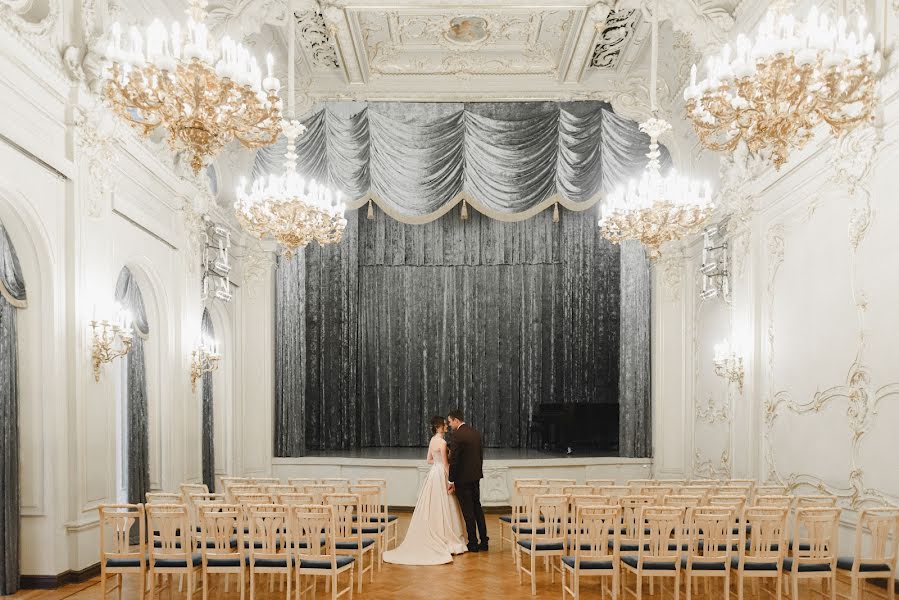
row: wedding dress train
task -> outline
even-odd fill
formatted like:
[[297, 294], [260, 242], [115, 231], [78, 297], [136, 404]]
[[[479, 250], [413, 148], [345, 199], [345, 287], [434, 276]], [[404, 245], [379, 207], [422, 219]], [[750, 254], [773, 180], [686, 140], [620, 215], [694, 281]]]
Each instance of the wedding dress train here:
[[462, 553], [467, 550], [460, 508], [455, 496], [447, 492], [447, 482], [445, 458], [446, 454], [446, 443], [441, 438], [436, 446], [434, 437], [429, 447], [429, 458], [433, 458], [433, 463], [422, 487], [404, 540], [396, 549], [384, 553], [384, 561], [395, 564], [412, 565], [436, 565], [452, 562], [452, 555]]

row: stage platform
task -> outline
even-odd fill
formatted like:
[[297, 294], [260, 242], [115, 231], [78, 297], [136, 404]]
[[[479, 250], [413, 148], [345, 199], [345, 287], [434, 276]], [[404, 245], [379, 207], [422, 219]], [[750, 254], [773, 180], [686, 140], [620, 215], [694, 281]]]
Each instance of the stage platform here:
[[[587, 479], [614, 479], [618, 484], [630, 479], [650, 478], [653, 459], [643, 458], [626, 458], [590, 453], [569, 455], [544, 452], [535, 450], [485, 449], [484, 476], [481, 485], [482, 504], [486, 506], [509, 506], [513, 479], [522, 478], [570, 478], [582, 483]], [[425, 460], [426, 448], [368, 448], [354, 451], [320, 452], [297, 458], [273, 458], [272, 474], [282, 479], [307, 477], [312, 478], [342, 477], [354, 480], [367, 477], [387, 479], [388, 483], [389, 505], [396, 507], [413, 507], [417, 499], [417, 492], [430, 467]]]

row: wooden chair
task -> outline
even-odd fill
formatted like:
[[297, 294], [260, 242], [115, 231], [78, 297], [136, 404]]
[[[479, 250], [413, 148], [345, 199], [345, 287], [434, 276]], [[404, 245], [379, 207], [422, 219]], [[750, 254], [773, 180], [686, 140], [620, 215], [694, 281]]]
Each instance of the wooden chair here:
[[512, 500], [512, 521], [509, 529], [511, 538], [508, 538], [513, 548], [513, 561], [517, 564], [519, 553], [515, 550], [521, 535], [527, 535], [531, 533], [531, 527], [535, 517], [533, 513], [535, 496], [548, 494], [549, 489], [547, 485], [522, 484], [518, 486], [516, 495]]
[[[305, 593], [311, 590], [315, 598], [316, 578], [325, 577], [331, 592], [331, 599], [335, 600], [345, 594], [353, 597], [354, 557], [345, 555], [338, 555], [336, 551], [335, 534], [336, 525], [334, 506], [308, 505], [294, 505], [289, 507], [288, 534], [288, 548], [294, 562], [298, 593]], [[341, 590], [339, 586], [339, 576], [344, 573], [349, 573], [347, 586]], [[311, 577], [313, 581], [311, 586], [302, 585], [305, 577]]]
[[252, 479], [254, 484], [260, 486], [279, 485], [282, 483], [280, 478], [270, 477], [258, 477]]
[[840, 508], [815, 507], [796, 509], [795, 533], [796, 537], [791, 547], [790, 555], [784, 559], [784, 572], [790, 575], [791, 587], [791, 596], [794, 600], [799, 598], [799, 579], [818, 579], [828, 583], [831, 600], [836, 600], [836, 576], [837, 548], [839, 541], [839, 521], [841, 512]]
[[795, 505], [796, 509], [819, 507], [824, 508], [831, 508], [836, 507], [837, 501], [836, 496], [830, 495], [800, 495], [795, 498]]
[[[254, 600], [256, 591], [255, 578], [257, 574], [282, 574], [286, 580], [286, 600], [290, 600], [293, 568], [291, 555], [285, 549], [285, 534], [287, 530], [287, 510], [284, 505], [270, 504], [257, 504], [248, 506], [246, 510], [249, 536], [245, 544], [248, 548], [248, 556], [250, 600]], [[270, 580], [270, 591], [273, 590], [274, 580]]]
[[241, 600], [245, 598], [246, 578], [246, 564], [243, 551], [244, 543], [244, 518], [242, 506], [235, 504], [207, 503], [198, 505], [198, 512], [200, 528], [200, 538], [203, 542], [200, 546], [202, 560], [203, 600], [208, 600], [209, 574], [225, 574], [225, 590], [227, 594], [230, 574], [237, 574]]
[[[691, 600], [693, 588], [697, 578], [708, 578], [719, 577], [723, 578], [723, 589], [721, 598], [729, 597], [730, 570], [732, 554], [738, 551], [732, 539], [732, 532], [736, 525], [736, 515], [733, 509], [726, 507], [693, 507], [691, 511], [688, 530], [689, 541], [687, 550], [681, 560], [681, 565], [684, 571], [687, 600]], [[705, 596], [710, 596], [707, 588]]]
[[569, 537], [567, 550], [570, 551], [573, 547], [575, 533], [577, 532], [576, 517], [578, 508], [590, 506], [614, 506], [608, 497], [594, 494], [578, 495], [568, 496], [568, 507]]
[[[541, 523], [539, 527], [533, 526], [529, 528], [529, 534], [521, 533], [517, 542], [516, 552], [518, 556], [517, 565], [519, 584], [522, 584], [522, 573], [526, 573], [530, 578], [532, 595], [536, 595], [536, 559], [542, 556], [549, 566], [553, 583], [555, 571], [561, 572], [561, 558], [565, 553], [568, 526], [567, 519], [568, 498], [559, 494], [537, 496], [533, 497], [532, 524], [536, 526], [538, 518]], [[558, 565], [552, 563], [553, 556], [560, 560]], [[525, 566], [524, 557], [529, 557], [528, 563], [529, 568]]]
[[[849, 574], [851, 585], [851, 600], [860, 600], [861, 587], [866, 579], [885, 579], [888, 585], [890, 600], [895, 600], [895, 585], [889, 585], [894, 583], [897, 571], [897, 547], [899, 547], [899, 507], [864, 509], [859, 513], [856, 529], [854, 551], [853, 556], [842, 556], [837, 559], [837, 568]], [[869, 544], [864, 543], [865, 536], [869, 538]]]
[[791, 495], [788, 487], [783, 485], [770, 485], [769, 484], [757, 486], [754, 490], [755, 496], [772, 496], [776, 495], [783, 496]]
[[748, 501], [753, 495], [752, 488], [746, 486], [725, 484], [718, 487], [716, 491], [716, 495], [721, 496], [732, 496], [741, 497]]
[[563, 489], [567, 486], [572, 486], [577, 484], [576, 479], [546, 479], [545, 482], [549, 489], [549, 494], [562, 494]]
[[753, 501], [753, 505], [756, 506], [780, 507], [790, 509], [793, 502], [793, 497], [788, 495], [756, 495]]
[[733, 533], [738, 535], [739, 531], [736, 529], [742, 529], [743, 519], [743, 514], [746, 504], [747, 499], [743, 496], [737, 496], [715, 495], [707, 498], [705, 503], [709, 506], [724, 507], [729, 507], [734, 509], [736, 514], [736, 519], [738, 526]]
[[690, 485], [682, 486], [679, 492], [680, 495], [689, 495], [702, 496], [704, 499], [715, 494], [717, 490], [717, 487], [712, 485]]
[[[776, 600], [782, 600], [782, 581], [783, 567], [787, 538], [787, 521], [788, 509], [773, 507], [750, 507], [743, 512], [744, 526], [739, 526], [738, 556], [731, 558], [731, 566], [737, 573], [738, 600], [744, 600], [744, 578], [775, 578], [775, 595]], [[752, 536], [747, 540], [747, 531], [751, 526]]]
[[220, 494], [200, 493], [191, 493], [185, 498], [184, 502], [188, 510], [189, 520], [195, 532], [199, 532], [200, 528], [199, 515], [198, 507], [204, 504], [219, 503], [224, 503], [225, 499], [224, 495]]
[[[561, 494], [568, 496], [577, 495], [592, 495], [594, 490], [593, 486], [583, 485], [572, 485], [568, 486], [563, 486]], [[571, 515], [572, 519], [575, 515]]]
[[[324, 495], [324, 503], [333, 507], [335, 518], [334, 538], [335, 544], [335, 552], [339, 555], [350, 556], [354, 557], [358, 579], [357, 584], [357, 591], [361, 593], [364, 575], [366, 571], [370, 572], [370, 582], [374, 581], [374, 550], [376, 546], [376, 539], [369, 537], [363, 536], [362, 529], [356, 526], [356, 520], [361, 513], [361, 501], [358, 495], [333, 493]], [[370, 554], [369, 566], [365, 567], [365, 554]]]
[[[102, 504], [98, 506], [99, 514], [100, 558], [100, 581], [101, 599], [105, 600], [108, 593], [107, 582], [110, 575], [116, 577], [116, 584], [109, 591], [116, 590], [119, 600], [122, 599], [123, 575], [130, 573], [139, 574], [139, 599], [143, 599], [145, 594], [147, 565], [146, 558], [146, 548], [145, 513], [143, 504]], [[130, 532], [136, 523], [139, 533], [138, 543], [135, 547], [129, 544]]]
[[594, 490], [594, 493], [600, 495], [608, 497], [613, 503], [618, 504], [621, 497], [632, 495], [631, 490], [629, 486], [616, 486], [605, 486]]
[[688, 508], [694, 508], [702, 505], [704, 499], [702, 496], [692, 495], [668, 495], [663, 498], [662, 505], [665, 506], [670, 506]]
[[200, 484], [182, 483], [179, 487], [181, 495], [181, 501], [185, 503], [189, 503], [191, 495], [198, 494], [208, 494], [210, 489], [204, 484]]
[[655, 499], [651, 496], [630, 495], [619, 498], [619, 504], [622, 508], [622, 516], [620, 550], [621, 554], [631, 554], [636, 553], [639, 549], [639, 539], [642, 534], [644, 529], [640, 520], [640, 511], [644, 506], [655, 504]]
[[274, 485], [268, 485], [264, 486], [264, 492], [270, 495], [274, 498], [283, 493], [295, 493], [296, 491], [295, 487], [291, 485], [279, 484]]
[[380, 503], [380, 488], [375, 485], [357, 485], [350, 485], [350, 493], [358, 495], [360, 500], [356, 524], [361, 527], [362, 535], [366, 537], [374, 536], [376, 540], [376, 547], [375, 551], [378, 558], [378, 571], [380, 572], [383, 562], [383, 553], [386, 548], [386, 524], [381, 522]]
[[357, 480], [357, 484], [362, 485], [374, 485], [378, 486], [380, 494], [380, 499], [379, 522], [385, 524], [385, 549], [397, 546], [398, 519], [396, 515], [389, 514], [389, 510], [387, 494], [387, 480], [382, 478], [361, 478]]
[[683, 486], [687, 485], [687, 480], [683, 479], [658, 479], [657, 482], [659, 486], [669, 487], [674, 489], [676, 491]]
[[334, 487], [336, 493], [348, 493], [349, 488], [351, 484], [349, 478], [324, 478], [320, 480], [321, 484], [330, 486]]
[[256, 485], [241, 483], [242, 484], [229, 486], [226, 491], [226, 501], [230, 503], [236, 503], [236, 495], [247, 494], [255, 494], [264, 493], [261, 487]]
[[145, 494], [146, 504], [179, 504], [183, 502], [181, 494], [176, 493], [156, 492], [148, 492]]
[[642, 506], [639, 510], [638, 521], [641, 525], [638, 538], [638, 545], [636, 553], [623, 555], [620, 559], [625, 571], [630, 571], [636, 576], [635, 588], [633, 592], [624, 585], [624, 589], [639, 600], [642, 599], [642, 588], [643, 578], [674, 577], [674, 599], [679, 600], [680, 584], [682, 533], [685, 517], [685, 509], [681, 507]]
[[319, 479], [311, 478], [288, 478], [288, 484], [294, 487], [298, 492], [303, 493], [306, 485], [316, 485], [320, 483]]
[[652, 479], [634, 479], [626, 481], [626, 485], [630, 488], [632, 495], [640, 495], [639, 491], [646, 487], [656, 486], [656, 480]]
[[333, 485], [319, 484], [309, 485], [305, 486], [305, 493], [311, 494], [313, 497], [313, 504], [325, 504], [324, 497], [329, 494], [333, 494], [337, 493], [337, 489]]
[[[602, 596], [610, 589], [613, 600], [617, 600], [620, 583], [619, 547], [621, 513], [621, 506], [582, 505], [577, 507], [574, 520], [575, 528], [573, 554], [569, 553], [561, 558], [563, 600], [570, 594], [575, 600], [580, 600], [580, 581], [582, 577], [612, 577], [611, 588], [606, 587], [602, 578], [600, 582]], [[570, 585], [566, 583], [568, 573], [572, 576]]]
[[310, 505], [314, 504], [312, 494], [292, 492], [290, 493], [284, 493], [278, 494], [276, 499], [278, 504], [281, 504], [289, 507], [299, 505]]
[[516, 525], [520, 525], [528, 522], [526, 515], [519, 514], [517, 520], [515, 513], [517, 508], [520, 514], [527, 506], [527, 502], [523, 501], [520, 491], [521, 488], [527, 486], [529, 489], [535, 486], [544, 488], [538, 493], [543, 494], [547, 493], [548, 487], [544, 486], [541, 479], [515, 479], [513, 482], [513, 494], [511, 504], [512, 513], [499, 516], [501, 533], [500, 538], [500, 550], [502, 551], [504, 542], [508, 541], [514, 550], [516, 537], [513, 530]]
[[655, 500], [657, 504], [661, 505], [663, 503], [665, 496], [672, 495], [675, 493], [674, 487], [657, 485], [655, 486], [644, 486], [640, 492], [636, 495], [652, 496]]
[[153, 539], [148, 548], [148, 556], [151, 600], [156, 597], [158, 575], [186, 575], [188, 584], [188, 598], [193, 596], [196, 581], [197, 571], [201, 566], [201, 555], [195, 551], [193, 540], [190, 530], [188, 510], [184, 504], [149, 504], [145, 507], [149, 531], [153, 531]]
[[616, 485], [616, 481], [613, 479], [586, 479], [585, 484], [594, 488], [594, 494], [596, 489]]

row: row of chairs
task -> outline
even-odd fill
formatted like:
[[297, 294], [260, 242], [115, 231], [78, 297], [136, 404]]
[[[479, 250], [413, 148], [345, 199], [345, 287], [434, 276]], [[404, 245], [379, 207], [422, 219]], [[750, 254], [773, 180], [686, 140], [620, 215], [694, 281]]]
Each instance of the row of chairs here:
[[[831, 598], [835, 598], [836, 572], [841, 569], [851, 576], [852, 597], [857, 599], [860, 581], [868, 578], [895, 578], [899, 532], [899, 508], [866, 509], [859, 516], [854, 557], [837, 557], [840, 509], [820, 496], [805, 504], [799, 498], [768, 496], [745, 508], [731, 497], [729, 503], [698, 505], [674, 497], [661, 506], [650, 496], [622, 497], [615, 503], [609, 497], [538, 494], [530, 495], [530, 506], [515, 524], [515, 563], [519, 578], [529, 575], [533, 595], [536, 591], [536, 562], [541, 556], [554, 581], [555, 572], [561, 573], [563, 596], [579, 599], [581, 577], [609, 577], [611, 587], [601, 580], [601, 589], [617, 599], [620, 588], [641, 599], [644, 578], [673, 577], [675, 598], [679, 598], [681, 577], [685, 580], [688, 600], [697, 578], [722, 577], [726, 598], [729, 594], [731, 571], [736, 573], [738, 599], [743, 600], [744, 578], [767, 578], [775, 580], [777, 598], [781, 598], [783, 576], [789, 574], [793, 599], [797, 599], [800, 579], [817, 578], [827, 583]], [[636, 579], [633, 591], [624, 585], [622, 573], [632, 573]], [[871, 542], [863, 553], [863, 539], [867, 534]], [[791, 520], [791, 506], [796, 506]]]

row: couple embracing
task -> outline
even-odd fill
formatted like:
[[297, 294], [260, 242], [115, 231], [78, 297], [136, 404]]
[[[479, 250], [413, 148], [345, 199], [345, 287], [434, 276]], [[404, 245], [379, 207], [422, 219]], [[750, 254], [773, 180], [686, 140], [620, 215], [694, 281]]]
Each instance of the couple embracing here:
[[[488, 540], [485, 518], [480, 502], [480, 481], [483, 477], [483, 451], [480, 433], [467, 424], [461, 411], [452, 410], [446, 420], [435, 416], [431, 421], [431, 437], [428, 448], [427, 459], [432, 466], [422, 487], [404, 540], [396, 549], [384, 553], [384, 561], [396, 564], [417, 565], [433, 565], [451, 562], [453, 554], [488, 550]], [[452, 445], [449, 449], [444, 437], [448, 423], [452, 430]]]

